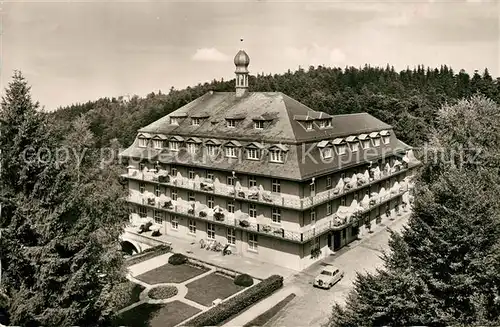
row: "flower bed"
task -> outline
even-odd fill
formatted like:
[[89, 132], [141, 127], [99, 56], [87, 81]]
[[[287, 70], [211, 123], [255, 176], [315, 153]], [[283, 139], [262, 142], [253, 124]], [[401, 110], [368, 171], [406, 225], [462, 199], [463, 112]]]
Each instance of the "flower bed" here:
[[178, 289], [174, 286], [158, 286], [160, 287], [155, 287], [150, 290], [149, 289], [148, 296], [152, 299], [167, 299], [177, 295], [178, 291]]

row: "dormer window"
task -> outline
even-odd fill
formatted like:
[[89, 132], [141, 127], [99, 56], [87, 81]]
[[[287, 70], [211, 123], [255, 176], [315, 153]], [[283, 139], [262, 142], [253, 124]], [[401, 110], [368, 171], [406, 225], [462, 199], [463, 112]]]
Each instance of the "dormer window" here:
[[354, 152], [358, 152], [359, 148], [359, 143], [357, 142], [352, 142], [351, 145], [351, 151]]
[[226, 157], [232, 158], [236, 158], [236, 151], [235, 147], [231, 146], [227, 146], [225, 149]]
[[305, 125], [306, 130], [312, 130], [313, 128], [313, 122], [311, 121], [307, 121], [306, 120]]
[[346, 144], [338, 144], [340, 145], [336, 145], [337, 153], [340, 155], [342, 155], [346, 153]]
[[191, 125], [195, 126], [199, 126], [201, 123], [202, 119], [200, 118], [191, 118]]
[[373, 141], [373, 143], [375, 147], [380, 146], [380, 137], [377, 137], [372, 139]]
[[155, 149], [162, 149], [163, 147], [163, 140], [154, 139], [153, 141], [153, 145]]
[[147, 141], [149, 141], [145, 138], [139, 138], [139, 147], [147, 147]]
[[390, 142], [390, 137], [388, 136], [383, 136], [383, 143], [385, 144], [389, 144]]
[[264, 121], [258, 120], [259, 121], [254, 121], [254, 129], [264, 129]]
[[208, 155], [213, 156], [217, 155], [219, 151], [219, 146], [210, 144], [206, 146]]
[[170, 141], [169, 142], [169, 149], [172, 151], [179, 151], [180, 147], [180, 142], [172, 140]]
[[321, 128], [326, 128], [331, 127], [331, 119], [323, 119], [318, 121], [318, 126]]
[[227, 127], [230, 128], [235, 128], [236, 126], [236, 120], [234, 119], [227, 119]]
[[259, 160], [260, 156], [260, 150], [251, 148], [249, 149], [247, 149], [247, 158], [251, 160]]
[[327, 159], [332, 158], [333, 152], [331, 147], [325, 147], [325, 148], [320, 151], [322, 151], [322, 155], [324, 159]]
[[272, 162], [283, 163], [284, 161], [284, 155], [283, 151], [279, 150], [270, 150], [269, 153], [270, 157], [270, 161]]
[[363, 149], [367, 149], [370, 148], [370, 141], [371, 140], [367, 139], [362, 141], [362, 145]]
[[194, 154], [196, 153], [198, 149], [198, 145], [195, 143], [187, 143], [187, 149], [188, 153]]
[[170, 117], [170, 125], [179, 125], [179, 118], [177, 117]]

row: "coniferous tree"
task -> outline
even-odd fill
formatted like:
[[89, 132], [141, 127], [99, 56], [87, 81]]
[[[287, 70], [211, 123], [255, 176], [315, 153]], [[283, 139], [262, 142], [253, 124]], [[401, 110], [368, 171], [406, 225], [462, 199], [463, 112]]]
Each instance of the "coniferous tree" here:
[[338, 305], [334, 306], [329, 326], [382, 326], [423, 325], [434, 326], [457, 325], [495, 325], [499, 323], [500, 305], [500, 208], [498, 201], [500, 179], [498, 171], [500, 164], [500, 108], [493, 102], [482, 97], [474, 97], [451, 106], [445, 106], [439, 111], [437, 125], [426, 160], [416, 183], [414, 209], [408, 224], [401, 234], [391, 233], [390, 254], [384, 255], [385, 266], [374, 274], [358, 275], [353, 292], [349, 296], [345, 308]]

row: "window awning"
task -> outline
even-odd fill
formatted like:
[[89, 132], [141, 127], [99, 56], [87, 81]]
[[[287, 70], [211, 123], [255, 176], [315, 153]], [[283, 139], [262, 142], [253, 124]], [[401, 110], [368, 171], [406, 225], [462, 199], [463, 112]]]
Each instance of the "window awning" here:
[[333, 140], [333, 144], [336, 145], [338, 145], [343, 143], [346, 141], [342, 138], [337, 138]]
[[318, 148], [323, 148], [329, 146], [327, 145], [331, 145], [330, 141], [324, 140], [320, 142], [317, 145]]
[[382, 136], [386, 136], [390, 135], [389, 131], [385, 130], [381, 130], [383, 131], [380, 131], [380, 135]]
[[379, 132], [373, 132], [369, 134], [370, 138], [374, 138], [379, 137]]
[[358, 139], [363, 140], [367, 139], [368, 137], [368, 135], [366, 134], [360, 134], [358, 137]]
[[357, 138], [356, 136], [348, 136], [346, 139], [347, 142], [355, 142]]

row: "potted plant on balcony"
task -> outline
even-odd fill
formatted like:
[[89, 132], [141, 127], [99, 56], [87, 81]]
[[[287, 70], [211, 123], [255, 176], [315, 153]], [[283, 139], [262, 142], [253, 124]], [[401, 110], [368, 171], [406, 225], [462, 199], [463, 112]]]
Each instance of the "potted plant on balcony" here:
[[165, 201], [163, 205], [163, 208], [170, 209], [172, 209], [173, 205], [171, 200], [167, 200], [169, 201]]
[[321, 255], [321, 251], [319, 247], [315, 247], [311, 249], [311, 258], [313, 259], [317, 258]]
[[241, 220], [239, 223], [239, 224], [241, 227], [245, 227], [246, 228], [250, 226], [250, 223], [246, 220]]
[[200, 217], [207, 217], [207, 213], [204, 211], [200, 211], [199, 214]]
[[238, 197], [243, 198], [245, 198], [245, 193], [242, 191], [238, 191]]
[[369, 204], [371, 206], [375, 205], [376, 204], [376, 200], [374, 199], [370, 199]]
[[223, 221], [224, 219], [224, 213], [220, 212], [221, 211], [216, 211], [213, 216], [215, 217], [213, 218], [217, 221]]
[[194, 215], [195, 214], [195, 210], [194, 207], [192, 207], [188, 209], [188, 214], [190, 215]]
[[148, 205], [154, 206], [155, 204], [155, 199], [153, 198], [148, 198], [147, 201]]
[[161, 183], [169, 183], [170, 181], [170, 177], [167, 175], [159, 175], [158, 177], [158, 181]]
[[271, 232], [271, 226], [267, 225], [263, 225], [262, 227], [262, 231], [267, 232]]
[[154, 224], [150, 221], [146, 222], [148, 223], [142, 224], [140, 225], [139, 230], [139, 234], [150, 231], [150, 227]]

